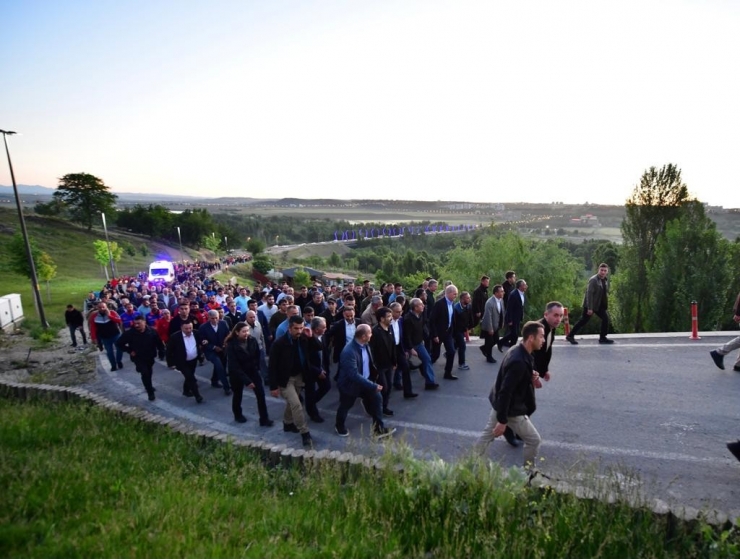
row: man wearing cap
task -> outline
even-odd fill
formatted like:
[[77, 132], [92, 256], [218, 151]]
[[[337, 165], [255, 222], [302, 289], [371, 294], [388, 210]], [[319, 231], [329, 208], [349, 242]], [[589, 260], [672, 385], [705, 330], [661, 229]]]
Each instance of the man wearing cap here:
[[211, 309], [208, 313], [208, 321], [197, 329], [200, 335], [202, 348], [206, 359], [213, 364], [213, 370], [211, 378], [211, 386], [217, 388], [223, 387], [226, 396], [232, 395], [229, 382], [225, 367], [225, 359], [224, 342], [229, 333], [229, 329], [226, 323], [219, 319], [219, 312]]

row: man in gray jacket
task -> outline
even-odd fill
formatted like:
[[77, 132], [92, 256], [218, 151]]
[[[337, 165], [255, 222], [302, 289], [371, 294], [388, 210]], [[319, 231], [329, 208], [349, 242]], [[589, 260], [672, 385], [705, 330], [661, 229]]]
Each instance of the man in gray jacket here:
[[488, 363], [497, 363], [496, 359], [492, 355], [493, 346], [499, 342], [499, 331], [503, 325], [504, 311], [504, 305], [503, 300], [504, 290], [502, 285], [496, 285], [493, 289], [493, 296], [486, 301], [481, 322], [481, 336], [484, 340], [484, 344], [480, 348]]
[[588, 284], [583, 303], [583, 313], [581, 318], [573, 328], [571, 332], [565, 339], [575, 346], [579, 343], [575, 340], [575, 335], [587, 324], [592, 315], [596, 314], [601, 320], [601, 326], [599, 343], [606, 344], [610, 344], [614, 341], [607, 338], [609, 324], [609, 320], [607, 312], [608, 304], [608, 282], [607, 277], [609, 270], [607, 263], [601, 263], [598, 269], [598, 273], [590, 278]]

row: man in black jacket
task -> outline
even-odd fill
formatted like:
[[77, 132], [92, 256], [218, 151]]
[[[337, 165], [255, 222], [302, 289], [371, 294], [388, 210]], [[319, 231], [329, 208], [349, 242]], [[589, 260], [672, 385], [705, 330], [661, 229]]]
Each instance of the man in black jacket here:
[[337, 320], [329, 329], [328, 336], [333, 346], [333, 362], [338, 364], [340, 355], [346, 344], [353, 340], [356, 329], [362, 322], [355, 318], [355, 311], [353, 307], [345, 306], [342, 310], [343, 320]]
[[522, 341], [508, 352], [503, 359], [495, 384], [489, 396], [493, 409], [490, 414], [488, 423], [476, 444], [476, 450], [483, 455], [491, 441], [504, 434], [507, 426], [524, 441], [524, 467], [533, 468], [541, 438], [529, 417], [536, 410], [536, 403], [533, 383], [539, 382], [539, 375], [534, 370], [532, 353], [541, 348], [544, 342], [544, 329], [541, 323], [530, 321], [525, 324], [522, 330]]
[[552, 353], [552, 347], [556, 330], [563, 318], [564, 311], [562, 303], [555, 301], [547, 303], [545, 313], [543, 318], [539, 321], [542, 325], [544, 330], [544, 342], [541, 348], [533, 352], [534, 366], [534, 370], [538, 373], [540, 378], [549, 381], [551, 377], [549, 369]]
[[304, 335], [308, 333], [309, 360], [308, 374], [305, 383], [305, 407], [310, 419], [317, 423], [325, 422], [318, 410], [317, 404], [331, 390], [331, 381], [329, 375], [330, 362], [328, 340], [326, 334], [326, 320], [322, 317], [313, 317], [309, 328], [304, 328]]
[[153, 367], [156, 357], [164, 360], [165, 349], [160, 337], [151, 327], [147, 326], [146, 317], [139, 314], [134, 318], [132, 327], [121, 335], [115, 343], [118, 348], [130, 354], [137, 371], [141, 374], [141, 379], [150, 401], [155, 400], [155, 390], [152, 384]]
[[508, 331], [505, 337], [501, 338], [498, 343], [500, 352], [503, 345], [512, 346], [517, 342], [519, 334], [520, 326], [524, 318], [525, 296], [528, 286], [525, 280], [519, 279], [516, 283], [516, 289], [511, 292], [508, 298], [508, 302], [505, 306], [505, 321], [508, 327]]
[[393, 372], [397, 364], [394, 343], [394, 335], [390, 328], [392, 317], [392, 310], [387, 307], [381, 307], [376, 312], [377, 325], [372, 330], [372, 336], [369, 343], [375, 366], [378, 372], [378, 383], [382, 385], [382, 412], [384, 416], [393, 416], [394, 412], [389, 407], [389, 400], [393, 378]]
[[424, 317], [423, 319], [424, 305], [420, 298], [414, 298], [409, 302], [410, 309], [403, 318], [403, 345], [408, 351], [411, 356], [417, 356], [421, 362], [421, 371], [426, 381], [425, 390], [435, 390], [440, 386], [436, 383], [432, 365], [431, 358], [424, 345]]
[[194, 330], [193, 323], [189, 321], [184, 321], [180, 330], [171, 334], [167, 346], [167, 367], [179, 370], [184, 377], [183, 395], [187, 397], [194, 397], [199, 404], [204, 400], [200, 394], [195, 375], [195, 371], [199, 359], [203, 359], [202, 348], [200, 337]]
[[272, 397], [282, 396], [286, 401], [286, 406], [283, 420], [285, 432], [301, 433], [303, 446], [312, 446], [312, 440], [299, 395], [304, 386], [304, 379], [308, 370], [309, 349], [306, 338], [302, 336], [304, 328], [304, 322], [301, 316], [296, 315], [290, 318], [288, 333], [276, 340], [270, 349], [269, 372], [269, 381]]
[[84, 318], [81, 312], [72, 305], [70, 304], [66, 306], [65, 317], [65, 321], [69, 330], [72, 343], [71, 347], [77, 347], [76, 333], [79, 329], [82, 337], [82, 344], [86, 346], [87, 340], [84, 328]]
[[481, 277], [480, 284], [474, 291], [472, 297], [473, 326], [477, 326], [481, 322], [485, 309], [485, 305], [489, 298], [488, 293], [488, 289], [490, 282], [490, 278], [485, 275]]

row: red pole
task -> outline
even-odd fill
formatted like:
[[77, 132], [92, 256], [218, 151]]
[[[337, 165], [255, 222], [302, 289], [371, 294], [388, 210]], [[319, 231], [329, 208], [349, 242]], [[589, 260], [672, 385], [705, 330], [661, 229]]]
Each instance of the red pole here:
[[566, 336], [570, 335], [570, 328], [568, 310], [567, 308], [562, 309], [564, 310], [563, 322], [565, 333]]
[[691, 311], [692, 331], [691, 335], [689, 339], [692, 340], [697, 340], [702, 339], [698, 335], [698, 311], [697, 306], [698, 306], [696, 301], [691, 301]]

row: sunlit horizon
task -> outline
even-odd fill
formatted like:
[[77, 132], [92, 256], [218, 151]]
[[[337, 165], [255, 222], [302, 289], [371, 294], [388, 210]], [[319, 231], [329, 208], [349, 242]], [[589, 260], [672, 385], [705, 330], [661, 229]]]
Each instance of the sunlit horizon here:
[[[206, 4], [166, 1], [107, 4], [78, 0], [59, 4], [32, 1], [4, 4], [0, 12], [6, 31], [2, 55], [4, 85], [0, 93], [0, 127], [22, 133], [9, 139], [17, 183], [56, 188], [60, 176], [83, 171], [100, 177], [114, 192], [217, 197], [402, 200], [623, 205], [646, 169], [672, 163], [679, 167], [692, 196], [714, 206], [740, 207], [734, 161], [738, 152], [740, 78], [735, 70], [740, 44], [740, 4], [722, 0], [661, 2], [656, 0], [607, 4], [582, 1], [517, 3], [406, 1], [390, 3], [216, 1]], [[0, 184], [11, 184], [7, 165], [0, 164]]]

